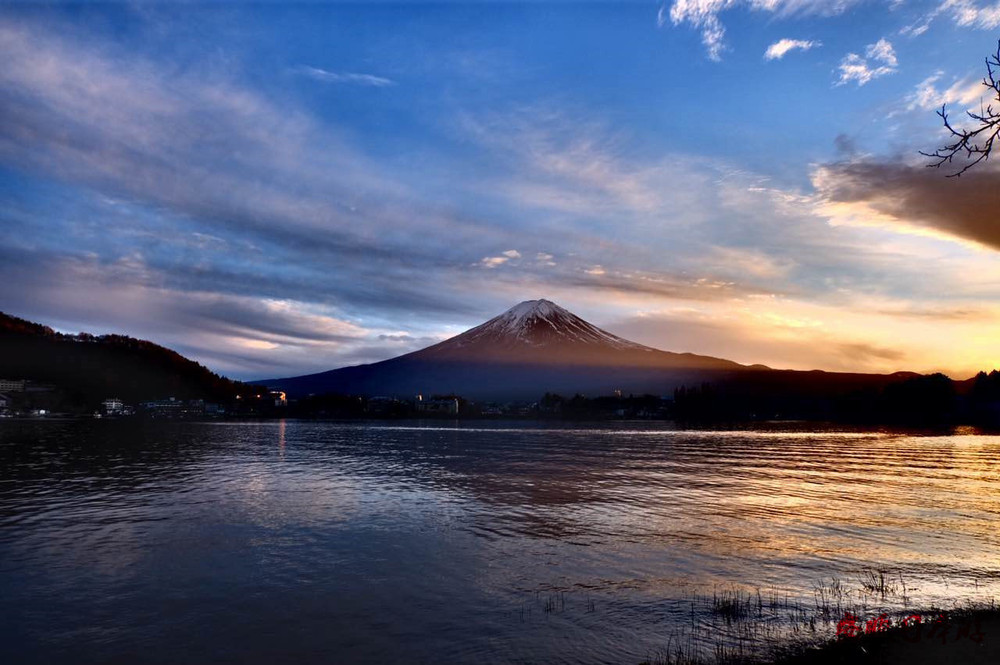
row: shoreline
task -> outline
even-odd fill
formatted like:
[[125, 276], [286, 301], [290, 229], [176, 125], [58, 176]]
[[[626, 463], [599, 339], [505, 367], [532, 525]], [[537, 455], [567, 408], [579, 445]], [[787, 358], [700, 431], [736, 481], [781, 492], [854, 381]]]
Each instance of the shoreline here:
[[842, 635], [816, 648], [802, 648], [769, 661], [773, 665], [844, 665], [856, 663], [877, 663], [881, 665], [938, 665], [948, 663], [976, 665], [992, 665], [1000, 662], [1000, 607], [981, 607], [947, 612], [920, 613], [922, 620], [899, 624], [880, 630], [851, 635], [849, 626], [845, 626]]

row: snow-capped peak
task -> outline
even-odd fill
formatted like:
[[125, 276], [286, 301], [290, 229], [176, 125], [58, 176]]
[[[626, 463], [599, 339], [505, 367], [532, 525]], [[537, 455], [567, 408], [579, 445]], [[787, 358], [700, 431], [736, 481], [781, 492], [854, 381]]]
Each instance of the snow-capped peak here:
[[619, 348], [646, 348], [613, 335], [590, 324], [564, 308], [546, 299], [523, 301], [496, 317], [454, 339], [458, 346], [487, 342], [506, 345], [512, 344], [534, 347], [545, 347], [555, 344], [575, 343], [607, 345]]
[[501, 324], [512, 333], [522, 328], [534, 319], [554, 320], [554, 319], [575, 317], [567, 310], [546, 299], [526, 300], [514, 306], [488, 323]]

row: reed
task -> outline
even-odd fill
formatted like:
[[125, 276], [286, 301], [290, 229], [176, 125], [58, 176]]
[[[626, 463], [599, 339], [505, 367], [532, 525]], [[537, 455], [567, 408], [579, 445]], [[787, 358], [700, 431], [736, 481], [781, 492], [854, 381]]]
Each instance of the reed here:
[[[891, 595], [895, 595], [897, 591], [897, 587], [887, 570], [883, 568], [879, 568], [865, 567], [860, 574], [860, 582], [863, 589], [872, 594], [877, 594], [883, 599]], [[902, 583], [901, 573], [899, 578]]]
[[[905, 615], [913, 615], [912, 610], [898, 611], [891, 617], [889, 630], [870, 634], [861, 630], [867, 621], [884, 613], [885, 604], [871, 604], [872, 596], [883, 601], [891, 599], [895, 607], [908, 605], [910, 588], [901, 572], [878, 567], [866, 567], [845, 580], [835, 577], [814, 584], [813, 601], [791, 599], [780, 589], [743, 588], [736, 586], [716, 588], [709, 594], [693, 594], [685, 602], [690, 602], [690, 624], [687, 630], [671, 633], [665, 647], [649, 654], [644, 665], [760, 665], [768, 663], [810, 663], [811, 654], [843, 650], [844, 642], [836, 638], [837, 624], [849, 614], [857, 617], [864, 640], [879, 640], [878, 635], [907, 630], [900, 626]], [[984, 616], [1000, 625], [1000, 611], [992, 598], [956, 607], [946, 614], [951, 617]], [[924, 624], [939, 620], [941, 609], [931, 608], [921, 614]]]

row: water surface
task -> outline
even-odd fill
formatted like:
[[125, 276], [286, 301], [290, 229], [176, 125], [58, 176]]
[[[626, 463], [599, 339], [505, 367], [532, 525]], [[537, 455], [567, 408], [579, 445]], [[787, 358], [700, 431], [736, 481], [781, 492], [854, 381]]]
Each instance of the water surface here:
[[725, 589], [765, 589], [812, 607], [819, 586], [834, 578], [859, 599], [864, 566], [882, 566], [904, 582], [896, 594], [870, 600], [873, 606], [902, 611], [1000, 595], [1000, 438], [974, 435], [920, 436], [866, 432], [788, 431], [678, 431], [645, 424], [557, 428], [514, 424], [464, 425], [285, 422], [236, 423], [18, 422], [0, 422], [0, 660], [13, 663], [536, 662], [640, 663], [692, 625], [714, 625], [702, 599]]

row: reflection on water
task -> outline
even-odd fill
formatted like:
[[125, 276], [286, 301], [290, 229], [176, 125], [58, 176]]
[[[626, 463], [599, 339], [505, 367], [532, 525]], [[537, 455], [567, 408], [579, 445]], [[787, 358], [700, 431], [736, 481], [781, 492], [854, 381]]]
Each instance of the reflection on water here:
[[[99, 421], [91, 423], [3, 423], [0, 434], [0, 662], [16, 662], [307, 662], [640, 662], [692, 617], [689, 598], [726, 586], [758, 586], [813, 603], [816, 582], [836, 577], [855, 587], [864, 565], [886, 566], [905, 579], [908, 604], [917, 607], [1000, 595], [1000, 437], [821, 432], [681, 431], [630, 425], [626, 428], [435, 427], [286, 422], [149, 425]], [[903, 598], [889, 598], [882, 604], [902, 606]]]

